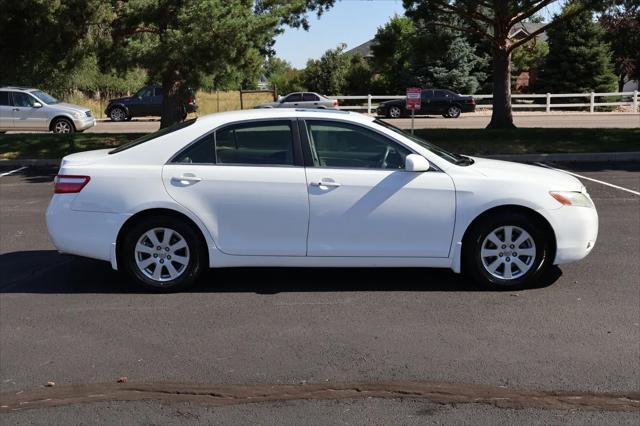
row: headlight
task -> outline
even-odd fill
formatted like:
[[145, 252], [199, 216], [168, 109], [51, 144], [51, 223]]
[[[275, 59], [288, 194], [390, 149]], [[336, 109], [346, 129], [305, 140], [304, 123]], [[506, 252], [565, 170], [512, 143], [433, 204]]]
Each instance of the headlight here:
[[86, 115], [82, 112], [74, 112], [73, 115], [76, 119], [81, 119]]
[[571, 206], [584, 207], [593, 207], [592, 203], [588, 196], [583, 193], [579, 192], [550, 192], [549, 194], [555, 199], [563, 205]]

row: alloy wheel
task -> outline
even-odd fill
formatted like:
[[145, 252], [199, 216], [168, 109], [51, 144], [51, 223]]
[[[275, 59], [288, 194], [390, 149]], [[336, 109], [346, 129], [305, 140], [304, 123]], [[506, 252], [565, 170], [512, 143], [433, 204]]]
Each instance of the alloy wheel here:
[[120, 108], [114, 108], [110, 113], [110, 118], [114, 121], [123, 121], [126, 117], [124, 111]]
[[455, 106], [450, 106], [447, 111], [447, 115], [452, 118], [456, 118], [460, 115], [461, 111], [459, 107]]
[[526, 274], [534, 265], [536, 254], [536, 248], [535, 243], [531, 235], [525, 229], [515, 226], [502, 226], [495, 229], [486, 236], [482, 244], [480, 252], [483, 267], [491, 276], [504, 280], [511, 280], [519, 278]]
[[190, 257], [190, 253], [188, 245], [184, 237], [173, 229], [163, 227], [159, 228], [154, 228], [144, 233], [138, 240], [134, 250], [135, 262], [140, 271], [147, 277], [158, 282], [165, 282], [174, 280], [184, 273], [189, 263]]
[[401, 114], [401, 111], [399, 107], [395, 106], [394, 106], [389, 109], [389, 115], [393, 118], [399, 118]]
[[62, 134], [71, 133], [71, 125], [68, 121], [64, 120], [60, 120], [55, 123], [54, 128], [54, 130], [53, 128], [54, 133]]

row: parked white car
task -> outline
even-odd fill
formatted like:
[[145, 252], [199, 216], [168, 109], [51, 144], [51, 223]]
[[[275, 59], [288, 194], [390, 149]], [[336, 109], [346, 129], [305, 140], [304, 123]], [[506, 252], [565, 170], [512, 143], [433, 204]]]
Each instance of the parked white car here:
[[534, 283], [549, 266], [583, 259], [594, 247], [598, 229], [597, 212], [583, 184], [567, 174], [535, 166], [451, 154], [381, 121], [363, 115], [341, 111], [268, 109], [219, 113], [191, 120], [146, 136], [115, 149], [84, 152], [64, 157], [55, 184], [55, 193], [46, 214], [51, 240], [61, 252], [109, 261], [114, 269], [122, 269], [146, 286], [161, 291], [175, 290], [193, 283], [206, 268], [253, 266], [335, 267], [433, 267], [464, 271], [480, 283], [495, 287], [517, 288]]
[[58, 133], [66, 133], [81, 132], [96, 125], [96, 121], [89, 109], [85, 107], [61, 102], [50, 95], [38, 89], [17, 87], [0, 87], [0, 133], [11, 131], [42, 131]]

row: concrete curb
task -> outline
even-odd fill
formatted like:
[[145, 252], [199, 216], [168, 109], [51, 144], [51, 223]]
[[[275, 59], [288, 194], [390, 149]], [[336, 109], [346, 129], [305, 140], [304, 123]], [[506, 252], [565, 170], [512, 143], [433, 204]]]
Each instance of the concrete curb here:
[[[640, 162], [640, 151], [638, 152], [620, 152], [598, 153], [542, 154], [507, 154], [485, 155], [478, 155], [478, 157], [510, 161], [525, 162], [630, 162]], [[60, 159], [28, 159], [6, 160], [0, 159], [0, 167], [13, 167], [34, 166], [38, 167], [56, 166], [60, 166]]]

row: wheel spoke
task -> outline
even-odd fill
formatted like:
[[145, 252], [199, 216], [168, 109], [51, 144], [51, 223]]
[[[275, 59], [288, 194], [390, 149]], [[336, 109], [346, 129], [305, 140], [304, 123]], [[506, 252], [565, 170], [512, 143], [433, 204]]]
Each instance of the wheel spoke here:
[[165, 228], [163, 231], [162, 245], [166, 246], [167, 245], [168, 245], [171, 239], [172, 234], [173, 236], [173, 231]]
[[488, 237], [486, 238], [498, 247], [503, 243], [498, 237], [495, 233], [495, 231], [486, 236]]
[[513, 227], [511, 226], [505, 226], [504, 229], [504, 233], [505, 237], [504, 240], [506, 244], [509, 244], [513, 242], [512, 237], [513, 231]]
[[140, 243], [138, 243], [135, 248], [136, 252], [146, 253], [151, 254], [155, 252], [154, 248], [150, 247]]
[[519, 269], [523, 274], [527, 272], [529, 270], [530, 266], [529, 266], [523, 262], [523, 261], [516, 257], [515, 258], [514, 256], [513, 261]]
[[171, 280], [175, 278], [179, 275], [178, 272], [172, 264], [171, 262], [167, 262], [164, 266], [165, 266], [167, 270]]
[[492, 257], [497, 257], [499, 254], [500, 250], [498, 249], [491, 249], [483, 248], [481, 251], [481, 255], [483, 258]]
[[170, 246], [170, 250], [173, 252], [177, 251], [183, 248], [187, 247], [186, 241], [182, 239], [181, 239], [174, 244]]
[[508, 263], [505, 263], [504, 272], [504, 278], [507, 279], [511, 279], [512, 277], [512, 264]]
[[498, 258], [499, 259], [495, 259], [491, 264], [487, 265], [487, 268], [490, 272], [495, 273], [495, 272], [500, 265], [504, 263], [504, 262], [502, 259]]
[[163, 267], [163, 265], [159, 264], [157, 264], [152, 276], [153, 278], [154, 279], [159, 281], [161, 278], [161, 271]]
[[183, 265], [187, 265], [188, 263], [189, 258], [184, 256], [176, 255], [172, 255], [171, 258], [171, 260]]
[[145, 269], [153, 263], [155, 262], [155, 260], [152, 256], [148, 258], [138, 262], [139, 267], [143, 269]]
[[519, 248], [529, 237], [528, 233], [522, 232], [518, 237], [513, 243], [516, 248]]
[[535, 256], [536, 252], [535, 248], [527, 248], [525, 249], [519, 249], [517, 250], [518, 256], [531, 256], [531, 257]]
[[150, 230], [145, 234], [150, 241], [151, 241], [154, 246], [156, 246], [160, 245], [160, 242], [155, 232], [155, 230]]

